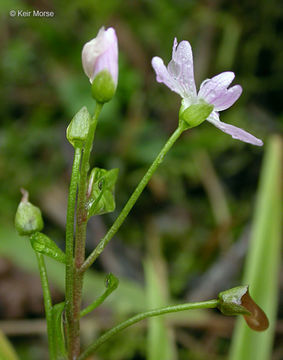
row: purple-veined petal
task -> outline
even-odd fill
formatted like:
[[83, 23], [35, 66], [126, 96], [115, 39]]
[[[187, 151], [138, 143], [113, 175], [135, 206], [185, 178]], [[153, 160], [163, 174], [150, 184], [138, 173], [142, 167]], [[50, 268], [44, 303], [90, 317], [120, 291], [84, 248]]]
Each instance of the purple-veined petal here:
[[111, 75], [114, 82], [115, 86], [117, 85], [118, 77], [118, 42], [115, 30], [112, 28], [108, 28], [105, 32], [105, 37], [104, 41], [108, 46], [106, 50], [97, 58], [93, 75], [91, 80], [93, 81], [95, 77], [100, 71], [107, 70]]
[[[100, 71], [104, 69], [108, 69], [107, 65], [110, 65], [111, 69], [110, 71], [112, 76], [116, 79], [117, 84], [118, 70], [118, 42], [116, 34], [114, 28], [108, 28], [106, 31], [103, 26], [99, 31], [96, 37], [85, 44], [82, 51], [82, 63], [84, 71], [88, 77], [91, 83], [98, 72], [96, 68], [98, 61]], [[103, 66], [103, 58], [99, 60], [99, 58], [106, 52], [107, 52], [105, 66]], [[110, 57], [111, 54], [112, 60]]]
[[[225, 110], [228, 106], [225, 107], [225, 100], [227, 96], [227, 104], [231, 102], [230, 98], [234, 99], [233, 98], [233, 94], [234, 90], [232, 90], [232, 94], [227, 95], [228, 89], [227, 89], [233, 80], [236, 75], [232, 72], [224, 72], [214, 77], [211, 79], [207, 79], [201, 84], [199, 92], [198, 97], [215, 106], [215, 108], [219, 104], [221, 109], [224, 106]], [[236, 89], [237, 95], [240, 89]], [[230, 106], [233, 104], [237, 100], [234, 100]], [[223, 104], [222, 106], [222, 100], [223, 98]]]
[[223, 92], [222, 95], [220, 95], [213, 100], [213, 103], [215, 111], [222, 111], [230, 107], [237, 101], [240, 96], [242, 92], [242, 88], [240, 85], [236, 85]]
[[183, 92], [181, 87], [180, 87], [178, 83], [171, 74], [169, 74], [168, 70], [164, 64], [163, 60], [159, 57], [154, 57], [152, 60], [152, 65], [154, 69], [156, 74], [156, 78], [157, 82], [159, 82], [163, 83], [173, 91], [177, 93], [181, 96], [183, 96]]
[[262, 140], [259, 139], [245, 131], [240, 128], [234, 126], [220, 121], [218, 113], [214, 111], [208, 116], [207, 120], [222, 131], [230, 135], [235, 139], [258, 146], [262, 146], [263, 144]]
[[174, 40], [172, 55], [172, 60], [180, 66], [180, 73], [178, 77], [178, 81], [184, 90], [185, 96], [182, 97], [196, 97], [196, 87], [194, 77], [193, 58], [191, 46], [188, 41], [181, 41], [178, 46], [176, 37]]

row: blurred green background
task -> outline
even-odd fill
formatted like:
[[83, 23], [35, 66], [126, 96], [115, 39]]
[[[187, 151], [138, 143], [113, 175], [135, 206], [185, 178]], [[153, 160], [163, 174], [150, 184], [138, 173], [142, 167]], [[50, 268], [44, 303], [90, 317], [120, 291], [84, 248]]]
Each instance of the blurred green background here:
[[[269, 137], [282, 131], [283, 31], [283, 9], [278, 1], [253, 1], [124, 0], [38, 1], [2, 0], [0, 6], [1, 15], [0, 42], [1, 46], [0, 171], [0, 328], [9, 336], [21, 359], [48, 359], [44, 330], [41, 291], [32, 252], [27, 241], [18, 238], [13, 228], [13, 220], [22, 187], [29, 191], [31, 201], [41, 207], [45, 221], [45, 232], [64, 249], [64, 232], [67, 192], [74, 150], [65, 138], [65, 130], [72, 117], [85, 104], [91, 113], [94, 108], [89, 83], [81, 67], [81, 51], [84, 43], [95, 36], [101, 26], [115, 26], [119, 42], [119, 81], [116, 96], [104, 108], [97, 129], [92, 162], [99, 167], [120, 169], [116, 192], [116, 212], [90, 220], [86, 252], [90, 252], [112, 222], [165, 141], [177, 125], [180, 98], [163, 85], [156, 83], [150, 60], [156, 54], [169, 63], [174, 38], [190, 40], [194, 54], [195, 77], [198, 87], [202, 80], [227, 70], [235, 71], [236, 81], [243, 86], [243, 94], [234, 106], [221, 114], [221, 120], [241, 127], [267, 142]], [[86, 282], [86, 304], [102, 290], [104, 273], [111, 271], [121, 279], [121, 286], [106, 304], [83, 324], [83, 343], [91, 341], [101, 330], [139, 310], [176, 301], [213, 299], [218, 292], [241, 283], [244, 256], [246, 252], [255, 205], [255, 199], [265, 148], [259, 148], [234, 140], [208, 123], [185, 133], [171, 151], [130, 214], [127, 220], [101, 257]], [[166, 360], [164, 356], [156, 357], [161, 347], [165, 347], [169, 359], [227, 359], [234, 319], [221, 317], [217, 312], [200, 312], [188, 317], [183, 315], [150, 324], [147, 338], [144, 323], [120, 334], [107, 346], [102, 347], [95, 359], [114, 360]], [[49, 267], [55, 302], [63, 300], [63, 270], [52, 262]], [[54, 11], [54, 18], [9, 16], [10, 10], [33, 10]], [[279, 318], [273, 350], [272, 360], [282, 359], [282, 350], [279, 346], [283, 333], [282, 312]], [[156, 333], [166, 340], [154, 350]]]

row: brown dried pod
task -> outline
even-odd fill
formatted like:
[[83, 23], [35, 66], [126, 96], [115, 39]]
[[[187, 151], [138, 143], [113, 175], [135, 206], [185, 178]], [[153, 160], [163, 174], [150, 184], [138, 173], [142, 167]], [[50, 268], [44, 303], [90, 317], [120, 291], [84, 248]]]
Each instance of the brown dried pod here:
[[267, 317], [263, 311], [253, 300], [250, 296], [248, 286], [238, 286], [240, 287], [233, 288], [220, 293], [218, 297], [219, 303], [218, 307], [221, 312], [225, 315], [243, 315], [247, 323], [250, 328], [256, 331], [263, 331], [267, 329], [269, 325], [269, 322]]
[[266, 330], [269, 326], [269, 321], [266, 315], [262, 309], [256, 304], [250, 296], [249, 292], [247, 291], [242, 297], [242, 306], [246, 308], [250, 313], [250, 315], [243, 315], [247, 323], [250, 328], [256, 331], [262, 331]]

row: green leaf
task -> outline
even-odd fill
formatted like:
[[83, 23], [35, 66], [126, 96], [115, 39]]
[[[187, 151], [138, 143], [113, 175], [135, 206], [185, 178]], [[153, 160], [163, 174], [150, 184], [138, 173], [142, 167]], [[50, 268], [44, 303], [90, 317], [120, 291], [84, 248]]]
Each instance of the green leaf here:
[[[147, 360], [157, 360], [155, 359], [170, 360], [175, 359], [174, 352], [174, 347], [170, 330], [164, 317], [157, 317], [148, 319], [148, 327], [147, 350]], [[167, 304], [166, 288], [166, 280], [163, 276], [162, 271], [160, 271], [160, 261], [153, 261], [153, 259], [149, 257], [144, 264], [146, 281], [147, 303], [149, 309], [159, 308]]]
[[66, 263], [66, 258], [65, 254], [56, 244], [56, 243], [43, 233], [37, 232], [30, 236], [30, 239], [32, 247], [35, 251], [44, 255], [46, 255], [62, 263]]
[[243, 319], [238, 319], [233, 339], [229, 360], [248, 360], [252, 359], [263, 360], [267, 360], [271, 359], [272, 345], [275, 329], [278, 293], [278, 280], [280, 262], [281, 220], [282, 212], [281, 208], [282, 196], [282, 191], [280, 186], [282, 154], [282, 144], [280, 138], [274, 137], [269, 140], [267, 147], [261, 176], [255, 215], [252, 230], [251, 242], [248, 255], [246, 260], [244, 276], [244, 283], [250, 284], [250, 291], [251, 295], [254, 299], [266, 313], [269, 319], [270, 327], [265, 331], [260, 333], [253, 331], [244, 323]]
[[102, 169], [98, 168], [94, 168], [91, 172], [89, 179], [89, 183], [88, 196], [89, 196], [87, 205], [88, 209], [88, 218], [94, 215], [99, 215], [111, 212], [115, 210], [115, 205], [114, 190], [115, 184], [117, 180], [118, 174], [119, 169], [113, 169], [109, 171]]
[[53, 324], [53, 334], [55, 342], [56, 359], [61, 360], [66, 359], [67, 353], [65, 343], [63, 324], [63, 312], [65, 308], [65, 302], [61, 302], [53, 306], [52, 310]]
[[0, 360], [17, 360], [19, 359], [14, 349], [7, 338], [4, 334], [0, 328]]

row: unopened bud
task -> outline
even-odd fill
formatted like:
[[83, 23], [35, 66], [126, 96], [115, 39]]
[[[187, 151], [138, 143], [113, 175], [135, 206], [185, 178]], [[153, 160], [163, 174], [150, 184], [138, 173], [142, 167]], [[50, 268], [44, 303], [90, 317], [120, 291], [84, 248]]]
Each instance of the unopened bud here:
[[96, 101], [103, 103], [108, 102], [114, 95], [116, 90], [118, 77], [118, 42], [115, 30], [112, 28], [105, 29], [101, 28], [97, 36], [93, 39], [85, 44], [82, 51], [82, 60], [83, 68], [92, 85], [92, 94]]
[[79, 147], [79, 148], [83, 147], [83, 146], [88, 134], [90, 121], [90, 115], [86, 107], [83, 107], [73, 118], [68, 127], [67, 126], [66, 136], [69, 142], [75, 147]]
[[40, 209], [32, 204], [28, 200], [28, 191], [21, 189], [23, 196], [21, 201], [18, 207], [15, 218], [15, 225], [16, 229], [20, 235], [30, 235], [34, 233], [42, 230], [44, 225]]

